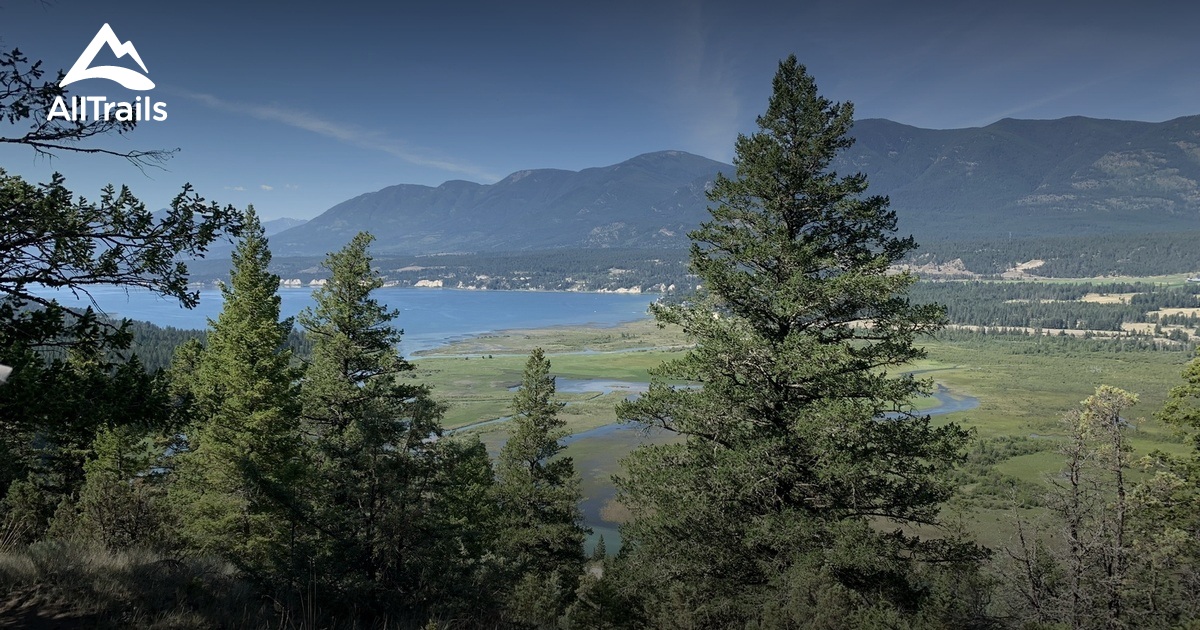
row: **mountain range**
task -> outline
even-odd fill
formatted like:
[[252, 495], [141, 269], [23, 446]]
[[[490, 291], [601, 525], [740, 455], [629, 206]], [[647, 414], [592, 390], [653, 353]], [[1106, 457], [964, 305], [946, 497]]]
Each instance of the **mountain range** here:
[[[881, 119], [858, 120], [851, 133], [858, 140], [832, 166], [839, 173], [864, 172], [870, 183], [869, 194], [889, 195], [903, 233], [912, 233], [922, 242], [1162, 232], [1200, 229], [1200, 115], [1158, 123], [1091, 119], [1078, 116], [1055, 120], [1002, 120], [985, 127], [947, 130], [923, 129]], [[273, 235], [272, 250], [284, 256], [317, 256], [340, 247], [361, 229], [376, 234], [379, 253], [421, 254], [535, 250], [562, 248], [657, 248], [686, 246], [688, 232], [708, 217], [705, 193], [718, 172], [733, 176], [733, 166], [681, 151], [663, 151], [638, 156], [615, 165], [573, 171], [549, 169], [519, 171], [490, 186], [456, 179], [435, 187], [401, 184], [344, 201], [308, 222]]]
[[676, 247], [686, 242], [686, 232], [698, 225], [706, 213], [705, 185], [720, 171], [732, 172], [730, 165], [680, 151], [666, 151], [641, 155], [616, 165], [574, 171], [547, 169], [517, 171], [495, 184], [485, 185], [459, 180], [449, 181], [437, 187], [403, 184], [361, 195], [337, 205], [303, 225], [283, 232], [271, 239], [273, 250], [283, 255], [308, 255], [338, 248], [360, 230], [368, 230], [377, 236], [375, 251], [407, 254], [542, 249], [565, 247]]
[[264, 221], [263, 224], [264, 231], [266, 236], [270, 236], [288, 229], [307, 223], [308, 220], [283, 217], [276, 219]]

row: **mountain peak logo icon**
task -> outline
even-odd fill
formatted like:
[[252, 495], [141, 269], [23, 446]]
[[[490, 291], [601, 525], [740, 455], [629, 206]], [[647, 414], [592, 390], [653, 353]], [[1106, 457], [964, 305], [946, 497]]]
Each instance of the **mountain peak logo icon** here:
[[155, 85], [148, 77], [129, 68], [108, 65], [89, 67], [103, 46], [107, 45], [118, 59], [128, 54], [146, 74], [148, 71], [132, 42], [121, 42], [107, 22], [100, 29], [60, 83], [61, 88], [81, 80], [97, 78], [107, 79], [118, 83], [127, 89], [141, 91], [153, 89]]

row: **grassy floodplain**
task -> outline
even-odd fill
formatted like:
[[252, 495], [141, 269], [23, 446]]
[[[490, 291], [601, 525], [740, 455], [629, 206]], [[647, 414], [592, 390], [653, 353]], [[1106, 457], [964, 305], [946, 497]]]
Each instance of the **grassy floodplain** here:
[[[1090, 351], [1051, 336], [957, 334], [927, 341], [928, 358], [910, 367], [957, 395], [979, 398], [977, 408], [936, 417], [938, 422], [959, 422], [977, 434], [967, 463], [959, 477], [961, 493], [949, 509], [961, 511], [966, 527], [985, 544], [1007, 543], [1015, 504], [1036, 505], [1048, 477], [1061, 469], [1061, 457], [1055, 452], [1062, 434], [1058, 419], [1104, 383], [1140, 394], [1140, 403], [1131, 410], [1131, 419], [1145, 418], [1129, 436], [1140, 456], [1158, 450], [1182, 455], [1188, 448], [1154, 416], [1191, 355], [1183, 349], [1134, 352]], [[470, 338], [415, 357], [418, 380], [432, 385], [439, 399], [451, 401], [444, 425], [460, 435], [476, 434], [495, 452], [506, 438], [505, 422], [486, 422], [506, 415], [528, 351], [540, 346], [550, 354], [554, 374], [562, 381], [603, 381], [648, 382], [650, 369], [686, 350], [687, 341], [679, 331], [659, 328], [648, 319], [613, 327], [567, 327], [501, 332]], [[565, 452], [576, 460], [588, 499], [585, 511], [604, 520], [593, 525], [610, 540], [624, 513], [612, 500], [611, 476], [619, 472], [619, 460], [640, 441], [673, 439], [662, 435], [645, 437], [631, 429], [617, 434], [594, 430], [618, 422], [613, 407], [631, 392], [619, 389], [605, 393], [598, 391], [560, 393], [569, 432], [579, 435]], [[914, 400], [914, 408], [923, 411], [938, 405], [935, 399]], [[1183, 283], [1184, 276], [1133, 280]]]

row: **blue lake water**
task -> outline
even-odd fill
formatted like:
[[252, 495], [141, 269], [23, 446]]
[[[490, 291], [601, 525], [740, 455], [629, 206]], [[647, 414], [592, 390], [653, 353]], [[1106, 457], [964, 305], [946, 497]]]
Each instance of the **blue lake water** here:
[[[373, 294], [377, 300], [400, 312], [394, 323], [405, 331], [400, 349], [407, 355], [465, 337], [499, 330], [585, 324], [612, 325], [644, 318], [654, 297], [648, 295], [514, 291], [473, 291], [448, 289], [380, 288]], [[100, 308], [110, 316], [151, 322], [157, 325], [196, 329], [206, 328], [208, 318], [216, 318], [221, 309], [222, 297], [218, 289], [202, 289], [199, 307], [191, 310], [182, 309], [177, 301], [160, 297], [148, 291], [97, 287], [92, 294]], [[293, 316], [314, 303], [309, 289], [281, 289], [281, 310], [284, 317]], [[67, 292], [41, 292], [68, 305], [88, 305], [86, 296], [76, 297]]]

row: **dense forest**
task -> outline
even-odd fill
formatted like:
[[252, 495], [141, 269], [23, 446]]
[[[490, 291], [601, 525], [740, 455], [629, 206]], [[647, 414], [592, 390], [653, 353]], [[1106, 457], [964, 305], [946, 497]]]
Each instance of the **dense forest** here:
[[[194, 341], [205, 344], [208, 332], [201, 330], [180, 329], [172, 327], [161, 327], [149, 322], [129, 321], [127, 325], [132, 338], [128, 351], [123, 354], [136, 356], [148, 373], [167, 369], [173, 360], [176, 349], [190, 341]], [[313, 343], [300, 330], [291, 329], [285, 345], [296, 357], [305, 358], [311, 355]], [[122, 354], [115, 354], [111, 358], [117, 361]], [[57, 355], [49, 354], [52, 358]]]
[[[1156, 310], [1173, 308], [1200, 309], [1200, 285], [1160, 287], [1145, 283], [1113, 283], [1101, 284], [1006, 282], [923, 282], [915, 285], [910, 294], [914, 301], [944, 305], [949, 323], [991, 327], [1018, 327], [1104, 331], [1123, 331], [1122, 324], [1151, 322], [1195, 328], [1200, 325], [1200, 310], [1189, 314], [1159, 315]], [[1097, 301], [1086, 301], [1088, 295], [1097, 296]]]
[[[628, 514], [618, 553], [584, 555], [580, 481], [565, 434], [553, 367], [540, 349], [531, 352], [511, 402], [508, 439], [493, 459], [478, 439], [442, 430], [443, 407], [398, 350], [397, 313], [376, 300], [386, 281], [365, 232], [322, 260], [315, 304], [293, 320], [280, 318], [281, 280], [257, 214], [205, 201], [188, 187], [157, 222], [129, 190], [109, 188], [95, 201], [75, 197], [61, 177], [36, 185], [0, 171], [0, 362], [14, 369], [0, 389], [0, 583], [11, 594], [0, 609], [29, 621], [73, 603], [84, 627], [435, 628], [1062, 628], [1182, 627], [1200, 616], [1200, 456], [1200, 357], [1190, 362], [1159, 413], [1187, 439], [1185, 450], [1134, 462], [1126, 416], [1137, 396], [1103, 385], [1064, 418], [1055, 450], [1064, 470], [1044, 491], [1014, 484], [1008, 494], [1041, 517], [1014, 510], [1018, 539], [994, 548], [973, 540], [943, 508], [1001, 455], [1047, 452], [1030, 437], [983, 440], [953, 421], [937, 421], [912, 407], [933, 385], [907, 371], [926, 356], [922, 340], [1010, 336], [1028, 351], [1121, 352], [1154, 348], [1153, 336], [1110, 340], [1030, 335], [1010, 329], [1061, 324], [1115, 329], [1161, 307], [1196, 307], [1197, 289], [1136, 284], [1101, 287], [1128, 303], [1084, 302], [1097, 286], [926, 283], [894, 270], [917, 246], [896, 232], [896, 215], [861, 175], [835, 175], [828, 167], [852, 142], [853, 107], [822, 98], [806, 69], [792, 56], [780, 64], [757, 132], [737, 138], [737, 174], [718, 178], [708, 193], [712, 217], [693, 233], [687, 268], [701, 288], [651, 308], [656, 319], [685, 333], [692, 346], [655, 369], [648, 393], [617, 405], [621, 420], [675, 434], [679, 440], [637, 448], [614, 481]], [[197, 298], [180, 256], [198, 256], [222, 234], [236, 238], [222, 312], [202, 334], [104, 320], [36, 296], [31, 287], [137, 286], [194, 306]], [[54, 93], [20, 57], [0, 67], [33, 100]], [[609, 263], [564, 253], [557, 270], [615, 276]], [[32, 110], [0, 99], [16, 121]], [[947, 317], [982, 330], [947, 329]]]
[[998, 238], [986, 241], [925, 241], [910, 261], [917, 264], [944, 263], [960, 259], [969, 271], [983, 275], [996, 275], [1028, 261], [1041, 260], [1045, 263], [1030, 272], [1038, 276], [1061, 278], [1078, 278], [1108, 276], [1145, 276], [1188, 273], [1200, 273], [1200, 253], [1194, 245], [1200, 232], [1186, 230], [1166, 233], [1084, 235], [1072, 237], [1038, 238]]

